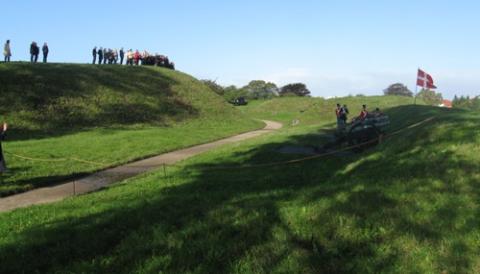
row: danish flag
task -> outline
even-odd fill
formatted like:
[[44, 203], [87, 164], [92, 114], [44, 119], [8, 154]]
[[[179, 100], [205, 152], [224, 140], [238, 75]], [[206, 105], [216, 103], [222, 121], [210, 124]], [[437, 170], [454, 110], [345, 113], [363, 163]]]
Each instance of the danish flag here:
[[438, 88], [434, 85], [434, 82], [432, 76], [425, 72], [419, 69], [418, 68], [417, 82], [417, 86], [420, 86], [424, 88], [425, 89], [434, 89]]

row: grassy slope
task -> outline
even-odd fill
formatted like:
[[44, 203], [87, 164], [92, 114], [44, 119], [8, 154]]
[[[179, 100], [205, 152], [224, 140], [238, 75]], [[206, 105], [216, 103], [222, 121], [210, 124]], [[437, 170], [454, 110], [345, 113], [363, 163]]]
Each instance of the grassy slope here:
[[64, 179], [68, 176], [86, 173], [147, 156], [213, 140], [240, 132], [260, 127], [260, 123], [247, 119], [198, 81], [183, 73], [157, 68], [106, 66], [51, 64], [40, 64], [33, 66], [29, 64], [0, 64], [0, 116], [11, 124], [4, 147], [4, 151], [36, 158], [77, 158], [101, 163], [91, 164], [73, 161], [50, 162], [21, 160], [6, 153], [7, 162], [10, 172], [3, 176], [0, 185], [0, 196], [27, 190], [48, 183]]
[[213, 272], [256, 273], [326, 273], [339, 272], [362, 273], [368, 272], [413, 273], [479, 273], [480, 206], [478, 146], [480, 135], [475, 129], [480, 121], [480, 115], [476, 113], [419, 106], [402, 106], [387, 110], [393, 121], [392, 129], [406, 126], [433, 115], [437, 117], [433, 122], [408, 130], [373, 149], [358, 155], [318, 159], [293, 165], [257, 169], [213, 171], [205, 168], [252, 163], [299, 157], [280, 155], [273, 150], [280, 145], [314, 139], [322, 125], [287, 128], [278, 134], [260, 137], [242, 144], [228, 146], [186, 161], [183, 167], [170, 168], [166, 179], [161, 172], [145, 175], [104, 191], [49, 205], [34, 207], [0, 215], [0, 260], [10, 263], [0, 265], [2, 272], [35, 271], [130, 273], [134, 272], [199, 273]]
[[[334, 111], [337, 103], [346, 104], [350, 111], [350, 117], [354, 117], [360, 113], [362, 104], [366, 104], [371, 111], [378, 107], [383, 109], [395, 106], [413, 104], [413, 98], [397, 96], [373, 96], [371, 97], [351, 97], [327, 99], [319, 98], [304, 98], [292, 97], [278, 98], [273, 100], [259, 101], [253, 101], [247, 106], [242, 108], [246, 115], [257, 118], [275, 120], [284, 122], [286, 126], [291, 125], [294, 120], [299, 120], [299, 126], [323, 123], [335, 123], [335, 118]], [[419, 101], [419, 105], [424, 103]]]

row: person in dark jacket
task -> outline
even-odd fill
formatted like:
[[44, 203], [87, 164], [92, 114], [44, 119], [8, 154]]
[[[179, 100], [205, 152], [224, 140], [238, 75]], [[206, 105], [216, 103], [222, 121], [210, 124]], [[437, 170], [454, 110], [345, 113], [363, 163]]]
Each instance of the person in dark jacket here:
[[92, 64], [96, 64], [97, 51], [97, 47], [95, 46], [92, 51], [92, 55], [93, 59]]
[[30, 53], [31, 57], [30, 61], [33, 63], [34, 63], [36, 50], [37, 47], [36, 42], [32, 42], [30, 46]]
[[0, 173], [2, 173], [6, 171], [7, 169], [5, 159], [3, 155], [2, 144], [1, 146], [1, 141], [5, 139], [7, 128], [8, 130], [8, 126], [7, 123], [3, 123], [0, 134]]
[[106, 64], [107, 63], [108, 55], [108, 50], [109, 49], [105, 48], [103, 50], [103, 58], [104, 56], [103, 60], [103, 64]]
[[119, 52], [120, 60], [120, 65], [123, 65], [124, 56], [125, 52], [124, 54], [124, 50], [122, 47]]
[[43, 63], [47, 63], [48, 53], [49, 55], [49, 49], [47, 43], [45, 42], [42, 48], [43, 58]]
[[98, 65], [99, 64], [102, 64], [103, 58], [103, 50], [101, 46], [98, 51], [99, 61]]

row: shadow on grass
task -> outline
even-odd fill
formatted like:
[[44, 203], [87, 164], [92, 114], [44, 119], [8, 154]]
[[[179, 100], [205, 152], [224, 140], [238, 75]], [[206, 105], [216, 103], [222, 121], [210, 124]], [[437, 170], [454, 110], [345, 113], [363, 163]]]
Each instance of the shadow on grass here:
[[[480, 211], [478, 207], [480, 184], [470, 172], [480, 169], [479, 163], [465, 159], [451, 151], [437, 151], [438, 147], [447, 147], [451, 144], [471, 144], [475, 140], [463, 134], [435, 139], [439, 120], [413, 130], [419, 137], [408, 143], [403, 140], [412, 132], [393, 138], [375, 149], [347, 158], [326, 158], [293, 165], [256, 169], [212, 171], [208, 168], [251, 164], [280, 157], [271, 149], [283, 144], [268, 144], [222, 159], [213, 164], [197, 164], [186, 169], [174, 172], [164, 179], [162, 174], [155, 174], [133, 182], [126, 186], [117, 186], [107, 192], [85, 197], [83, 206], [99, 203], [102, 209], [95, 213], [69, 207], [70, 203], [47, 207], [43, 210], [70, 210], [77, 212], [70, 217], [55, 217], [12, 236], [14, 240], [0, 249], [1, 269], [4, 273], [23, 272], [91, 272], [114, 273], [149, 272], [183, 273], [266, 272], [339, 273], [391, 272], [471, 272], [476, 260], [475, 242], [468, 238], [479, 233]], [[451, 130], [478, 121], [478, 117], [470, 116], [460, 111], [445, 114], [441, 126]], [[405, 125], [423, 120], [418, 116], [406, 118]], [[287, 142], [302, 143], [304, 136], [293, 136]], [[420, 269], [427, 256], [433, 269]], [[438, 113], [436, 109], [426, 108], [431, 114]], [[402, 112], [400, 107], [388, 113]]]
[[[19, 63], [0, 66], [0, 115], [18, 119], [17, 124], [12, 126], [9, 135], [10, 140], [36, 139], [61, 135], [78, 131], [87, 128], [97, 127], [122, 126], [140, 123], [147, 123], [166, 127], [168, 120], [173, 119], [177, 121], [197, 116], [199, 112], [191, 104], [187, 103], [171, 88], [179, 83], [175, 80], [153, 69], [141, 67], [50, 64], [38, 64], [34, 65]], [[35, 129], [32, 125], [40, 127]]]

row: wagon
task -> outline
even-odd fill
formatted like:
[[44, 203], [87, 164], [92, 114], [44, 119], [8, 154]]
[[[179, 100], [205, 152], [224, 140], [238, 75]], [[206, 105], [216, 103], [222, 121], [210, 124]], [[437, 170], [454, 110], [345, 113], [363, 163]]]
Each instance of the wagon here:
[[358, 120], [354, 121], [350, 124], [338, 129], [337, 134], [337, 143], [341, 144], [347, 142], [349, 146], [352, 146], [352, 150], [358, 152], [362, 151], [367, 148], [378, 144], [382, 137], [386, 132], [386, 128], [390, 123], [389, 116], [382, 114], [370, 114], [363, 120]]

